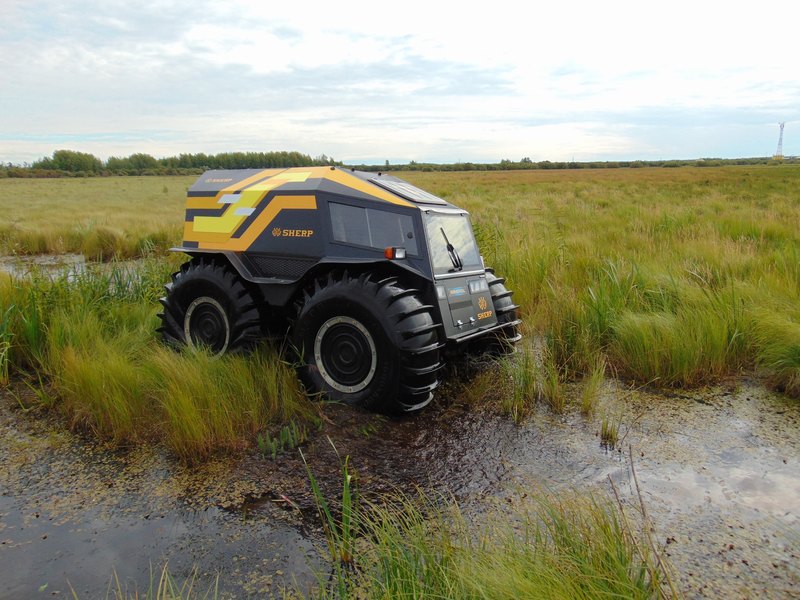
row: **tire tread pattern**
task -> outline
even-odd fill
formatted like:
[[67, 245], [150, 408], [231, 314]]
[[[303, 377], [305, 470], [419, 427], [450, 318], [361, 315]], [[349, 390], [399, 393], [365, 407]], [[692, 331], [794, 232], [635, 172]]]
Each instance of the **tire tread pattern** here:
[[[344, 272], [330, 272], [325, 276], [317, 279], [303, 291], [302, 298], [297, 303], [297, 316], [294, 326], [298, 327], [307, 314], [318, 302], [317, 298], [321, 293], [329, 303], [334, 298], [346, 299], [359, 297], [372, 298], [374, 302], [369, 302], [379, 314], [373, 315], [383, 326], [392, 345], [395, 356], [389, 357], [397, 363], [393, 381], [383, 389], [375, 389], [366, 397], [355, 403], [368, 408], [391, 412], [406, 412], [420, 409], [431, 401], [434, 391], [439, 385], [438, 373], [441, 368], [439, 331], [442, 327], [433, 317], [433, 307], [424, 303], [417, 290], [403, 286], [397, 277], [390, 277], [374, 281], [370, 274], [354, 276]], [[301, 376], [308, 386], [310, 382], [306, 366], [301, 368]], [[299, 346], [300, 340], [295, 338], [295, 345]]]
[[158, 299], [164, 310], [157, 315], [161, 320], [161, 324], [157, 329], [165, 343], [176, 348], [186, 347], [187, 343], [183, 325], [186, 311], [193, 298], [203, 295], [212, 295], [225, 307], [228, 314], [230, 330], [230, 337], [226, 353], [242, 353], [251, 351], [261, 338], [261, 320], [259, 308], [252, 295], [239, 278], [230, 268], [202, 257], [193, 259], [183, 264], [180, 269], [171, 275], [171, 281], [164, 286], [167, 295]]

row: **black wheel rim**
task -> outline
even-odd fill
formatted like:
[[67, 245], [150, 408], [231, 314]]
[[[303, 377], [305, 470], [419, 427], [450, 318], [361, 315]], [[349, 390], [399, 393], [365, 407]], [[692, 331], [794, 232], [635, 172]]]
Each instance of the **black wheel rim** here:
[[335, 389], [347, 393], [357, 392], [365, 388], [373, 378], [376, 369], [377, 355], [374, 342], [370, 333], [361, 323], [349, 317], [340, 316], [328, 320], [320, 328], [315, 339], [314, 348], [315, 361], [324, 380]]
[[195, 299], [187, 311], [185, 321], [185, 331], [188, 344], [193, 347], [202, 347], [207, 349], [215, 355], [220, 355], [227, 349], [230, 333], [228, 319], [222, 306], [214, 299], [207, 297]]

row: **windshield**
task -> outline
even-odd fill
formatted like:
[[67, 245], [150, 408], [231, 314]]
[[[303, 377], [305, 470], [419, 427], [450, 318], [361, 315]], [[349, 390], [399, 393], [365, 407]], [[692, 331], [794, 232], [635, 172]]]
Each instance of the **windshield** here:
[[424, 215], [428, 245], [435, 274], [442, 274], [452, 272], [468, 271], [482, 268], [479, 252], [473, 234], [469, 218], [466, 214], [446, 214], [430, 212]]

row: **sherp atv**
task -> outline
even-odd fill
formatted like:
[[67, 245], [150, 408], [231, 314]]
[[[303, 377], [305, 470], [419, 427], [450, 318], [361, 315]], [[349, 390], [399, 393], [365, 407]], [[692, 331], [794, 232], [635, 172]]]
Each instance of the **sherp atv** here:
[[394, 176], [329, 167], [258, 170], [217, 170], [204, 173], [188, 191], [182, 246], [172, 249], [192, 256], [166, 286], [160, 330], [164, 342], [177, 346], [204, 347], [214, 355], [249, 350], [271, 331], [287, 332], [298, 357], [301, 378], [308, 392], [377, 410], [392, 412], [418, 410], [432, 400], [445, 353], [479, 347], [507, 353], [519, 339], [517, 310], [503, 281], [483, 265], [467, 212]]

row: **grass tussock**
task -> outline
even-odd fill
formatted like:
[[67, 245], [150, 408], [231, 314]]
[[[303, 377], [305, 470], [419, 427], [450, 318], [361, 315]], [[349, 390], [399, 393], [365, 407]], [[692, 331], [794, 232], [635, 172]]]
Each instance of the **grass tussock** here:
[[501, 358], [499, 365], [503, 383], [499, 403], [501, 411], [509, 415], [517, 422], [523, 421], [533, 410], [537, 404], [543, 404], [556, 414], [562, 414], [566, 407], [566, 393], [563, 382], [564, 375], [560, 366], [555, 362], [553, 354], [547, 346], [534, 342], [528, 336], [513, 354]]
[[602, 446], [607, 449], [611, 450], [615, 449], [619, 441], [620, 418], [609, 414], [604, 414], [601, 421], [600, 437]]
[[589, 373], [584, 379], [580, 394], [580, 411], [584, 416], [591, 417], [595, 412], [597, 407], [600, 391], [605, 381], [606, 364], [604, 359], [600, 358]]
[[320, 577], [319, 598], [572, 598], [668, 598], [671, 580], [665, 565], [649, 543], [642, 543], [648, 532], [634, 530], [630, 521], [616, 505], [583, 495], [539, 496], [529, 506], [487, 515], [481, 528], [470, 524], [454, 502], [399, 495], [382, 504], [367, 504], [360, 507], [346, 460], [343, 464], [343, 490], [341, 506], [335, 507], [322, 496], [309, 470], [312, 485], [328, 536], [331, 550], [332, 574]]
[[760, 313], [755, 317], [758, 324], [756, 328], [757, 350], [757, 363], [760, 369], [766, 372], [768, 380], [774, 387], [796, 397], [800, 397], [800, 320], [792, 319], [788, 314], [771, 313]]
[[47, 384], [47, 393], [39, 394], [63, 411], [75, 428], [93, 430], [99, 437], [123, 444], [160, 439], [185, 461], [198, 460], [220, 450], [239, 448], [254, 442], [258, 434], [272, 424], [296, 419], [301, 422], [315, 419], [315, 410], [300, 389], [293, 368], [283, 361], [277, 349], [265, 345], [249, 357], [227, 356], [217, 361], [202, 352], [177, 353], [162, 346], [155, 335], [158, 296], [174, 265], [163, 260], [151, 260], [132, 272], [121, 265], [69, 272], [52, 279], [41, 273], [29, 279], [0, 281], [0, 305], [6, 307], [0, 332], [5, 370], [35, 379], [35, 387]]

